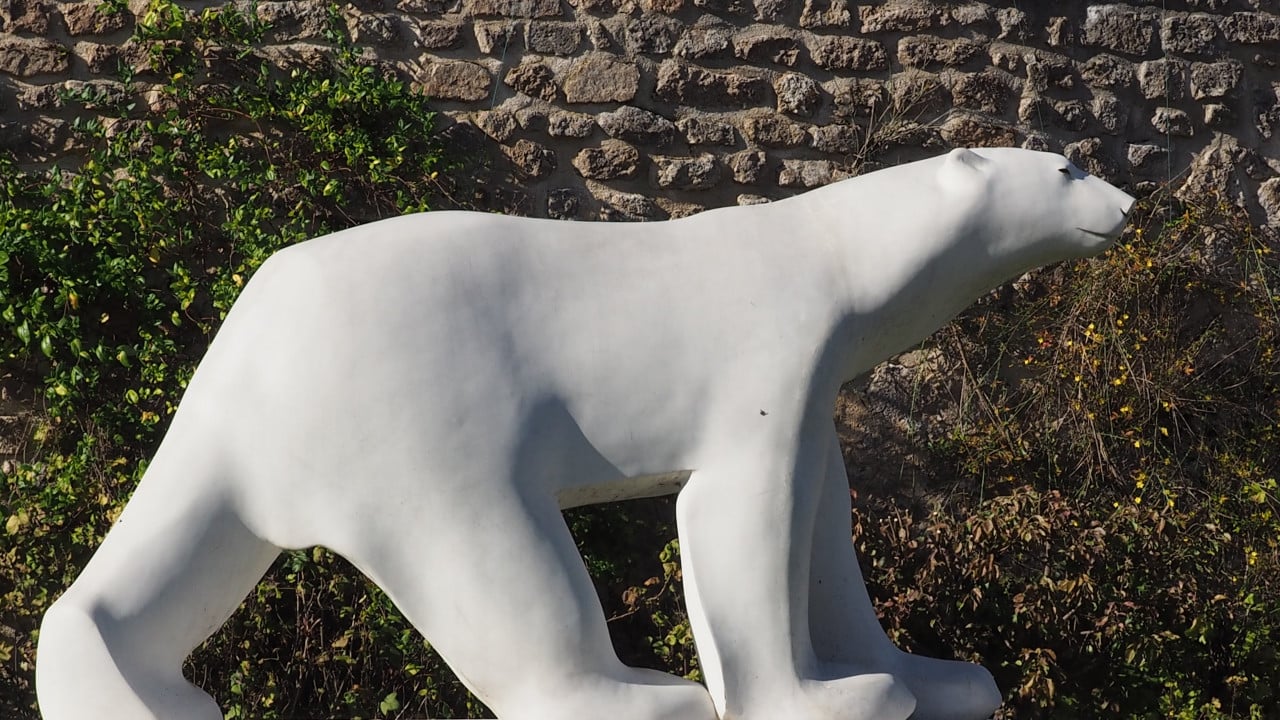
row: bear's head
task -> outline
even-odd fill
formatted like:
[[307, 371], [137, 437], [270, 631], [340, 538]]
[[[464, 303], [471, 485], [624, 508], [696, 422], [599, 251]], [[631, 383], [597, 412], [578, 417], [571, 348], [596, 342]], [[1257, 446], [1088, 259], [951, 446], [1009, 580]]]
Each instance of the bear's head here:
[[1130, 195], [1076, 167], [1061, 155], [1013, 148], [955, 149], [944, 158], [939, 178], [946, 192], [962, 195], [971, 211], [972, 230], [989, 253], [1005, 258], [1026, 269], [1063, 260], [1091, 256], [1109, 247], [1121, 233], [1135, 200]]

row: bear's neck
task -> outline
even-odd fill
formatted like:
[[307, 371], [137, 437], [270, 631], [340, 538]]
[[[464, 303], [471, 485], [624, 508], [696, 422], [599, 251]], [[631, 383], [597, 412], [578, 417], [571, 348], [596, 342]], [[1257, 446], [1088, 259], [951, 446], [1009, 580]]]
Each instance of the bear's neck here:
[[1026, 271], [1026, 258], [992, 252], [994, 245], [972, 221], [940, 211], [932, 220], [934, 231], [910, 235], [905, 223], [896, 236], [902, 240], [869, 255], [856, 239], [850, 243], [844, 260], [852, 278], [843, 332], [848, 334], [843, 340], [852, 351], [845, 372], [847, 380], [867, 372], [878, 363], [918, 345], [992, 289]]

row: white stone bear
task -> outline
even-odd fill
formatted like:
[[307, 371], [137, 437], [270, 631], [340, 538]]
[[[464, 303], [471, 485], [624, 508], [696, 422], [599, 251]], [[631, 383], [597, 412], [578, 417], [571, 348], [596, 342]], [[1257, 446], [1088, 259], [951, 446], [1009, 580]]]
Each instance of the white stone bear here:
[[[202, 362], [142, 483], [87, 568], [44, 617], [36, 679], [42, 711], [48, 719], [221, 718], [214, 702], [180, 675], [184, 657], [222, 624], [282, 549], [322, 544], [343, 555], [381, 586], [475, 693], [503, 719], [872, 720], [984, 718], [1000, 704], [989, 673], [975, 665], [916, 657], [895, 650], [878, 626], [852, 548], [847, 482], [831, 418], [840, 384], [920, 341], [990, 288], [1038, 265], [1095, 254], [1118, 237], [1134, 199], [1052, 154], [1010, 149], [963, 150], [841, 182], [792, 199], [651, 224], [570, 223], [459, 212], [436, 212], [383, 221], [300, 244], [272, 257], [249, 283]], [[559, 511], [567, 506], [678, 492], [677, 512], [687, 600], [707, 686], [621, 664], [612, 650], [600, 605]]]

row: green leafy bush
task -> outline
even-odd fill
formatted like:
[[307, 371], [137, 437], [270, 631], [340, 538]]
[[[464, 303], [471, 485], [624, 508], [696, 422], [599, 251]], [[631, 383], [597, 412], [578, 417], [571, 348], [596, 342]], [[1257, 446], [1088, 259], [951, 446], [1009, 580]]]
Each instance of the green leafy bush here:
[[[239, 290], [261, 262], [280, 247], [336, 229], [394, 214], [426, 209], [445, 164], [427, 98], [360, 60], [335, 15], [332, 51], [314, 68], [277, 69], [252, 48], [264, 29], [253, 14], [226, 7], [192, 13], [167, 0], [154, 0], [137, 23], [136, 36], [149, 53], [140, 68], [123, 68], [118, 85], [86, 84], [66, 93], [65, 102], [82, 107], [73, 127], [83, 154], [75, 164], [39, 171], [24, 169], [13, 156], [0, 156], [0, 344], [7, 391], [33, 388], [43, 407], [34, 417], [22, 463], [5, 463], [0, 509], [6, 523], [0, 538], [0, 715], [34, 717], [32, 681], [35, 632], [42, 612], [84, 565], [139, 478], [195, 364]], [[239, 614], [193, 658], [187, 672], [214, 688], [231, 716], [278, 717], [325, 707], [349, 717], [406, 708], [431, 711], [475, 704], [452, 679], [436, 679], [439, 662], [378, 592], [334, 556], [319, 550], [285, 556]], [[242, 650], [250, 644], [264, 651], [252, 660]], [[352, 660], [368, 646], [370, 661]]]

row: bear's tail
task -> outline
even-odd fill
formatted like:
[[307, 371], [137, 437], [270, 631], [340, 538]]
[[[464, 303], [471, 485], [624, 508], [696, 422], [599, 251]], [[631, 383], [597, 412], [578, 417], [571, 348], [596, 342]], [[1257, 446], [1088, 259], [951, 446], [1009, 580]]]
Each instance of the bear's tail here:
[[279, 549], [251, 532], [240, 519], [223, 474], [227, 469], [211, 436], [187, 425], [184, 433], [181, 411], [129, 503], [79, 578], [45, 614], [38, 639], [36, 686], [41, 711], [46, 720], [81, 720], [92, 717], [220, 720], [223, 716], [212, 698], [183, 679], [181, 667], [188, 654], [223, 624], [279, 554]]

